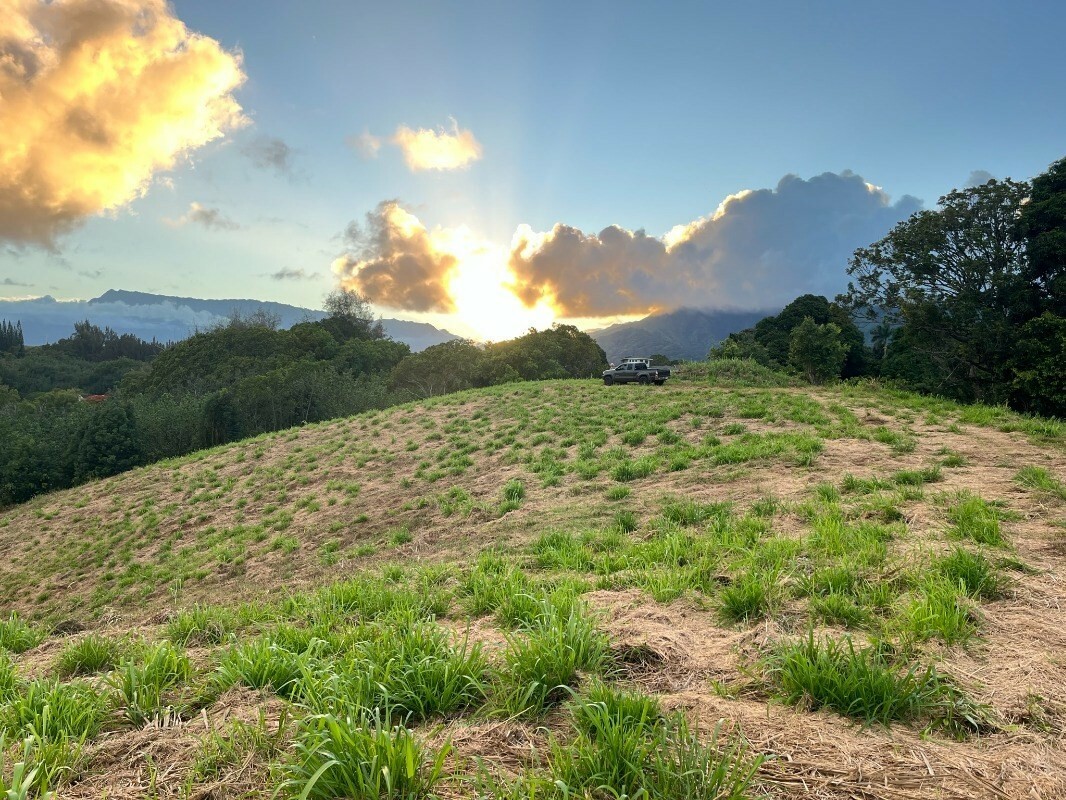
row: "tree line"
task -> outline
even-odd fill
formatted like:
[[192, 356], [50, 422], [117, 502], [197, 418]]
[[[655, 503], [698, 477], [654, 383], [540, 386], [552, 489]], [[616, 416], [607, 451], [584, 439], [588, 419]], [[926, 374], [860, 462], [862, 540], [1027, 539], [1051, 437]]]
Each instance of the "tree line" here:
[[[462, 389], [516, 381], [596, 375], [607, 366], [605, 355], [593, 339], [570, 325], [530, 332], [513, 340], [482, 346], [460, 339], [413, 354], [405, 344], [388, 339], [363, 297], [340, 289], [326, 298], [326, 318], [281, 329], [269, 314], [235, 315], [225, 323], [174, 344], [147, 342], [84, 322], [76, 325], [73, 335], [52, 345], [0, 352], [0, 506], [20, 502], [39, 494], [238, 439]], [[10, 327], [0, 323], [0, 335]]]

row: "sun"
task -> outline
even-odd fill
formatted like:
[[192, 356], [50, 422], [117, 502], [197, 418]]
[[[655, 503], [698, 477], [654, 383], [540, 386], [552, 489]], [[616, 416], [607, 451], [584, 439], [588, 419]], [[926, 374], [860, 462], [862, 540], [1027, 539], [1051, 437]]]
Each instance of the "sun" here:
[[485, 341], [501, 341], [517, 337], [531, 328], [543, 329], [550, 326], [556, 318], [556, 312], [542, 301], [532, 308], [528, 307], [508, 288], [513, 278], [507, 266], [507, 249], [478, 240], [464, 227], [436, 232], [441, 240], [437, 246], [456, 256], [457, 264], [447, 287], [455, 305], [455, 316]]

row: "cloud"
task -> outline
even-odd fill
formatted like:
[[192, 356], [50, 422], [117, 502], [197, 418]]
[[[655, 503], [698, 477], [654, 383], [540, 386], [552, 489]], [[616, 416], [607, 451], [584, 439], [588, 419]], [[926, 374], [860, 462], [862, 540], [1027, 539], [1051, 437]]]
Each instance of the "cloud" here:
[[991, 180], [995, 180], [995, 176], [985, 170], [975, 170], [971, 172], [965, 184], [966, 187], [975, 187], [982, 186]]
[[292, 268], [286, 267], [268, 275], [274, 280], [280, 281], [291, 280], [302, 280], [315, 278], [315, 276], [307, 273], [303, 268]]
[[46, 3], [35, 0], [4, 0], [0, 27], [0, 237], [21, 245], [32, 244], [54, 249], [56, 238], [92, 215], [122, 207], [145, 193], [157, 172], [169, 169], [197, 148], [248, 122], [232, 93], [244, 82], [240, 54], [226, 52], [216, 40], [189, 31], [174, 15], [166, 0], [68, 0]]
[[832, 295], [844, 289], [847, 260], [855, 249], [881, 238], [896, 223], [921, 208], [920, 200], [906, 195], [893, 204], [886, 193], [847, 170], [841, 174], [827, 173], [805, 180], [793, 175], [785, 175], [775, 188], [740, 192], [725, 199], [713, 214], [676, 227], [661, 238], [611, 225], [595, 235], [560, 223], [544, 234], [521, 225], [512, 240], [509, 265], [514, 277], [514, 291], [529, 307], [540, 301], [549, 302], [563, 317], [588, 317], [646, 313], [685, 306], [726, 309], [760, 309], [783, 305], [805, 292]]
[[460, 130], [456, 121], [452, 119], [451, 133], [443, 128], [437, 130], [427, 129], [414, 130], [404, 125], [398, 127], [391, 141], [401, 149], [410, 170], [415, 172], [426, 170], [450, 170], [464, 168], [481, 157], [482, 147], [470, 130]]
[[254, 139], [243, 146], [242, 150], [250, 159], [255, 166], [264, 169], [272, 169], [282, 175], [292, 175], [293, 167], [294, 150], [281, 138], [261, 136]]
[[458, 264], [458, 257], [448, 249], [448, 233], [442, 230], [430, 231], [414, 216], [401, 207], [397, 201], [384, 201], [372, 212], [367, 214], [365, 227], [352, 222], [344, 233], [348, 250], [333, 261], [332, 268], [344, 287], [358, 291], [376, 304], [391, 308], [418, 311], [453, 312], [456, 306], [446, 287]]
[[208, 229], [223, 230], [236, 230], [241, 227], [238, 223], [223, 214], [219, 209], [206, 207], [198, 202], [193, 201], [184, 215], [175, 220], [163, 220], [173, 227], [179, 227], [191, 223], [199, 224]]
[[30, 284], [15, 281], [15, 280], [10, 277], [5, 277], [2, 282], [0, 280], [0, 285], [12, 287], [28, 287]]
[[346, 142], [351, 147], [364, 159], [376, 159], [383, 143], [381, 138], [373, 135], [366, 130], [361, 134], [347, 137]]

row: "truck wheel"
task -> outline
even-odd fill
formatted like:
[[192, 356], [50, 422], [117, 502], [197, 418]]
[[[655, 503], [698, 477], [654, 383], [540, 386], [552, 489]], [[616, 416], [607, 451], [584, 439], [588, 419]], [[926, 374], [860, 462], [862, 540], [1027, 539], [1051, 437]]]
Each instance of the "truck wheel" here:
[[664, 385], [665, 381], [666, 380], [656, 380], [654, 382], [656, 386], [660, 386]]
[[609, 386], [613, 384], [614, 380], [613, 376], [607, 375], [608, 376], [604, 376], [603, 380], [604, 384]]
[[643, 385], [647, 385], [650, 380], [649, 376], [645, 375], [639, 375], [638, 382]]

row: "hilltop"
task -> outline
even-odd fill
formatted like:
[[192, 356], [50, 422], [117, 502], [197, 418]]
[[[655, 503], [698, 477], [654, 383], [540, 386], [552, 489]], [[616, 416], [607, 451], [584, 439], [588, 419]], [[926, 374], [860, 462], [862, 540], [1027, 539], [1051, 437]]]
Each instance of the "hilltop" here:
[[[1058, 695], [1066, 681], [1066, 611], [1060, 592], [1066, 573], [1066, 454], [1062, 424], [861, 385], [815, 388], [735, 382], [693, 367], [666, 388], [608, 387], [582, 380], [500, 385], [257, 437], [42, 497], [0, 513], [2, 610], [17, 613], [0, 632], [18, 678], [0, 686], [0, 727], [20, 732], [30, 685], [55, 674], [103, 699], [63, 797], [174, 797], [269, 796], [284, 778], [293, 797], [322, 766], [325, 782], [342, 776], [310, 752], [337, 732], [288, 719], [310, 713], [357, 716], [387, 700], [404, 724], [385, 739], [423, 743], [421, 778], [432, 784], [432, 754], [443, 753], [438, 795], [471, 797], [480, 757], [484, 797], [552, 797], [556, 780], [585, 795], [599, 769], [618, 768], [614, 785], [640, 786], [605, 750], [595, 725], [621, 726], [629, 753], [653, 746], [667, 762], [636, 759], [647, 775], [687, 796], [791, 794], [803, 788], [829, 798], [1058, 797], [1066, 793], [1066, 708]], [[88, 641], [111, 642], [110, 658], [83, 672], [148, 675], [153, 659], [175, 664], [152, 704], [132, 700], [122, 680], [72, 679], [65, 670]], [[689, 785], [673, 769], [687, 757], [722, 765], [722, 783]], [[624, 715], [590, 723], [596, 701], [612, 712], [643, 702], [646, 730]], [[584, 755], [565, 764], [551, 753], [565, 741]], [[579, 698], [564, 708], [557, 684], [570, 684]]]
[[751, 327], [761, 319], [776, 313], [777, 309], [761, 311], [711, 311], [683, 308], [668, 312], [649, 316], [632, 322], [616, 324], [590, 333], [605, 352], [610, 361], [617, 363], [624, 357], [636, 354], [650, 355], [660, 353], [673, 359], [699, 361], [706, 359], [708, 351], [729, 335]]

